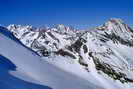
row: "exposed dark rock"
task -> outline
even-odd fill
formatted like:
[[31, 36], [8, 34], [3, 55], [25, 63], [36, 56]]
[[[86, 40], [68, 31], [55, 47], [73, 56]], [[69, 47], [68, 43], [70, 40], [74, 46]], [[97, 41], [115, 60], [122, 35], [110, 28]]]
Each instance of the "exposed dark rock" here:
[[84, 53], [87, 53], [88, 51], [88, 49], [86, 45], [83, 45]]
[[83, 66], [88, 67], [88, 64], [84, 62], [83, 58], [80, 54], [79, 56], [79, 63]]
[[56, 52], [55, 53], [55, 54], [63, 56], [68, 56], [74, 59], [76, 59], [76, 57], [74, 55], [67, 51], [65, 51], [61, 49]]
[[79, 38], [75, 43], [71, 45], [74, 50], [79, 53], [80, 49], [84, 42], [85, 44], [86, 42], [86, 40], [82, 38]]
[[50, 56], [50, 53], [46, 50], [41, 50], [39, 51], [42, 55], [42, 56], [46, 57]]
[[51, 41], [45, 41], [46, 45], [47, 44]]

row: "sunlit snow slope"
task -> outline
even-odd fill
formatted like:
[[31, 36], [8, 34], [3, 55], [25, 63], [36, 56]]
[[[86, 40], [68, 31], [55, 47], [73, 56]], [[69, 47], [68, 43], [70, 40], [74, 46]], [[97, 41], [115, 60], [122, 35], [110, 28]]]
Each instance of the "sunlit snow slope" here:
[[[28, 49], [16, 41], [18, 41], [18, 40], [9, 34], [7, 34], [8, 32], [5, 28], [1, 28], [0, 31], [0, 72], [0, 89], [98, 89], [103, 89], [98, 86], [84, 79], [74, 75], [70, 73], [56, 67], [44, 61], [37, 55], [33, 52]], [[9, 36], [6, 36], [7, 35]], [[14, 40], [15, 39], [17, 40]], [[73, 66], [74, 68], [74, 65]]]

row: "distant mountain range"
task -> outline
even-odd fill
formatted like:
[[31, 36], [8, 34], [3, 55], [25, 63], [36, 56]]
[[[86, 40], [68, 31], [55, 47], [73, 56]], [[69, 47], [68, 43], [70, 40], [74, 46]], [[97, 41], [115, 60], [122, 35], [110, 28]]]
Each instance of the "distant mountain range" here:
[[31, 26], [11, 25], [7, 27], [0, 27], [0, 71], [1, 69], [0, 78], [0, 89], [132, 89], [133, 87], [133, 53], [132, 55], [133, 49], [133, 29], [131, 28], [121, 20], [114, 18], [110, 18], [107, 22], [100, 26], [96, 27], [92, 29], [84, 30], [77, 30], [72, 27], [68, 27], [61, 24], [54, 27], [46, 27], [36, 28]]

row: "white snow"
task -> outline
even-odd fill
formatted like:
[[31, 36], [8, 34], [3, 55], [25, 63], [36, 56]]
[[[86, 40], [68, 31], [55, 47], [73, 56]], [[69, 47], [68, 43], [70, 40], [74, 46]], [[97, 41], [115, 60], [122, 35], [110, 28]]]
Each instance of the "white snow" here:
[[[17, 67], [16, 70], [16, 71], [9, 70], [9, 71], [3, 68], [0, 68], [1, 69], [0, 76], [0, 88], [3, 89], [28, 89], [26, 88], [35, 89], [73, 89], [104, 89], [86, 80], [76, 76], [57, 67], [50, 64], [46, 62], [42, 62], [42, 59], [38, 56], [21, 45], [15, 42], [2, 34], [0, 34], [0, 42], [1, 40], [0, 49], [0, 54], [8, 59]], [[0, 65], [1, 67], [1, 63]], [[4, 72], [5, 71], [7, 72]]]
[[[111, 68], [118, 73], [124, 73], [127, 78], [133, 79], [133, 61], [132, 57], [133, 47], [126, 45], [126, 43], [132, 43], [133, 39], [133, 34], [130, 30], [127, 25], [123, 24], [122, 20], [116, 19], [111, 19], [106, 23], [99, 27], [89, 31], [80, 31], [70, 30], [72, 29], [61, 24], [54, 28], [47, 28], [37, 31], [31, 30], [32, 28], [31, 26], [11, 25], [7, 29], [12, 32], [14, 36], [20, 40], [24, 45], [17, 43], [13, 40], [9, 38], [8, 33], [7, 36], [3, 35], [0, 28], [0, 67], [0, 89], [58, 89], [132, 89], [133, 83], [127, 82], [129, 83], [123, 83], [119, 81], [121, 80], [116, 80], [111, 77], [107, 74], [100, 70], [96, 69], [96, 63], [94, 63], [94, 59], [98, 61], [102, 64], [107, 64]], [[49, 56], [40, 57], [30, 50], [31, 49], [37, 52], [40, 50], [44, 50], [48, 51]], [[60, 49], [74, 55], [75, 58], [70, 57], [68, 54], [64, 56], [58, 55], [56, 54]], [[82, 62], [89, 66], [83, 66], [79, 61], [81, 55]], [[93, 57], [90, 56], [89, 52], [93, 53]], [[125, 44], [119, 41], [126, 41]], [[110, 36], [119, 36], [114, 38]], [[77, 41], [81, 41], [73, 45]], [[87, 48], [85, 53], [85, 45]], [[75, 47], [80, 50], [75, 50]], [[29, 47], [29, 49], [23, 46]], [[73, 47], [72, 48], [66, 48], [68, 47]], [[81, 47], [79, 46], [83, 43]], [[42, 55], [46, 53], [42, 53]]]

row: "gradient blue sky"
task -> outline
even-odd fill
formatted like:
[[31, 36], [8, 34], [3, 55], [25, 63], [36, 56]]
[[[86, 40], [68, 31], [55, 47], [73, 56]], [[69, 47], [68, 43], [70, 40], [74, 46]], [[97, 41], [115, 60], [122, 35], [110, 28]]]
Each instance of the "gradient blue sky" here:
[[59, 24], [72, 25], [79, 28], [83, 28], [92, 27], [102, 24], [107, 20], [112, 17], [120, 18], [122, 19], [128, 24], [133, 27], [133, 0], [0, 0], [0, 24], [4, 25], [13, 24], [24, 24], [22, 25], [28, 24], [36, 26], [49, 25], [55, 24]]

